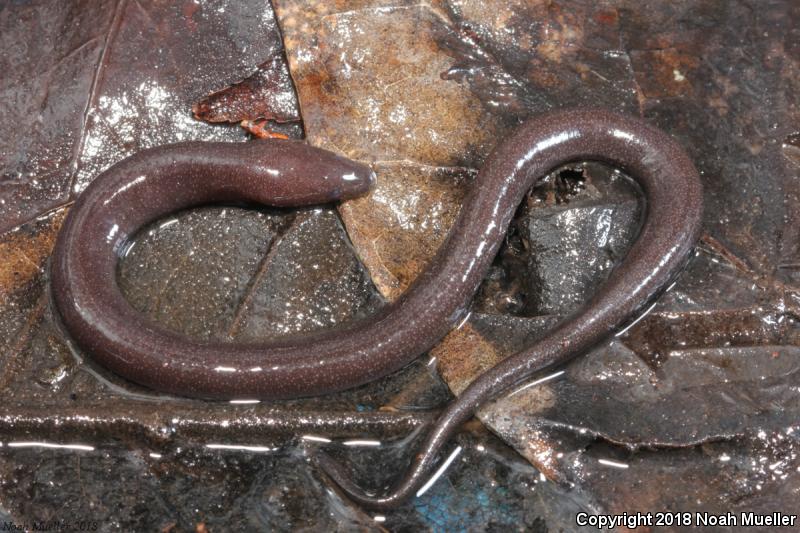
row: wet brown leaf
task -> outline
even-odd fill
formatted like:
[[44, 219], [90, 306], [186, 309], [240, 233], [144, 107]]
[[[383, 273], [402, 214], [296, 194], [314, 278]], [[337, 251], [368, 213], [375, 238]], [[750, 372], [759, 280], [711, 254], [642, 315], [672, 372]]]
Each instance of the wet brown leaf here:
[[370, 2], [357, 3], [301, 2], [281, 0], [275, 3], [286, 45], [291, 74], [296, 83], [302, 115], [309, 142], [372, 163], [378, 177], [378, 186], [369, 198], [346, 204], [340, 211], [357, 250], [382, 294], [391, 299], [400, 294], [427, 263], [449, 229], [464, 191], [464, 177], [471, 173], [494, 144], [500, 126], [466, 87], [440, 78], [453, 60], [439, 44], [441, 40], [458, 38], [447, 14], [433, 4]]
[[232, 122], [236, 123], [246, 120], [266, 119], [281, 122], [291, 122], [300, 120], [296, 98], [285, 61], [280, 48], [276, 44], [272, 58], [258, 66], [257, 70], [247, 78], [228, 87], [205, 97], [193, 106], [193, 112], [196, 118], [210, 122]]

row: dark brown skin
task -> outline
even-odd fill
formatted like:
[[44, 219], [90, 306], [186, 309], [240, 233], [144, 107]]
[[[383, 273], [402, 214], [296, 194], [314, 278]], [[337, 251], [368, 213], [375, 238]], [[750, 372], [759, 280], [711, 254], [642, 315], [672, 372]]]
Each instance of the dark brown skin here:
[[542, 370], [562, 364], [608, 338], [664, 289], [684, 264], [698, 236], [702, 215], [702, 193], [698, 174], [682, 148], [667, 135], [641, 121], [602, 110], [567, 110], [537, 116], [495, 149], [480, 172], [448, 238], [428, 267], [402, 297], [373, 317], [342, 329], [272, 343], [248, 344], [197, 342], [167, 331], [136, 313], [120, 294], [115, 277], [118, 255], [129, 238], [143, 225], [176, 210], [210, 202], [242, 200], [277, 205], [304, 205], [350, 198], [366, 192], [374, 179], [370, 169], [320, 150], [288, 141], [264, 141], [245, 144], [185, 143], [140, 153], [109, 169], [92, 183], [73, 208], [57, 243], [53, 266], [54, 294], [65, 323], [80, 345], [104, 365], [132, 380], [162, 391], [203, 398], [283, 398], [322, 394], [356, 386], [393, 372], [429, 349], [466, 315], [469, 303], [488, 270], [519, 203], [535, 182], [566, 162], [599, 160], [626, 171], [639, 183], [646, 200], [646, 216], [639, 235], [626, 258], [586, 307], [532, 346], [513, 355], [478, 377], [440, 416], [407, 475], [389, 496], [367, 496], [351, 483], [341, 466], [321, 453], [320, 466], [356, 503], [373, 508], [393, 508], [412, 496], [424, 482], [444, 443], [483, 403]]

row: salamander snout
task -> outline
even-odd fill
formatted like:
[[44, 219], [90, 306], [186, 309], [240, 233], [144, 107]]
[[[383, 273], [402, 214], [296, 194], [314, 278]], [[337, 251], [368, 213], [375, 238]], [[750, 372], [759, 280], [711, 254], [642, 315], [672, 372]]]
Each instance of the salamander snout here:
[[[235, 146], [243, 152], [239, 160], [240, 167], [249, 167], [263, 177], [268, 187], [274, 190], [286, 189], [284, 193], [276, 194], [281, 198], [276, 202], [295, 206], [346, 200], [362, 196], [368, 193], [374, 185], [376, 180], [375, 174], [369, 166], [330, 151], [298, 141], [274, 140], [256, 141]], [[287, 200], [292, 197], [292, 204]]]
[[328, 176], [339, 182], [339, 192], [341, 201], [354, 198], [367, 194], [374, 186], [376, 182], [376, 175], [370, 167], [364, 164], [350, 160], [345, 160], [336, 167], [336, 176]]

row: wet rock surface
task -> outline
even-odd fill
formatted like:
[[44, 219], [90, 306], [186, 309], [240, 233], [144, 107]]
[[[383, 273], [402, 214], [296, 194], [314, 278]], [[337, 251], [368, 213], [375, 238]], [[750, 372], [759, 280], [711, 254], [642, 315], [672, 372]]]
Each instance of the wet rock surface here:
[[[4, 46], [0, 107], [10, 126], [0, 144], [0, 520], [96, 520], [100, 530], [374, 530], [459, 529], [572, 530], [578, 510], [621, 512], [657, 510], [791, 512], [800, 497], [797, 391], [800, 351], [800, 221], [797, 11], [790, 2], [660, 2], [646, 8], [630, 2], [324, 2], [274, 1], [277, 20], [268, 2], [186, 1], [172, 5], [122, 0], [101, 5], [17, 2], [0, 4], [0, 41]], [[246, 141], [249, 135], [233, 123], [262, 120], [266, 128], [371, 163], [380, 181], [370, 197], [334, 207], [283, 212], [251, 206], [213, 206], [176, 214], [143, 230], [120, 265], [120, 285], [133, 306], [168, 327], [199, 338], [238, 339], [270, 338], [328, 327], [370, 314], [403, 292], [443, 241], [465, 194], [488, 152], [513, 126], [540, 111], [569, 105], [600, 105], [643, 116], [680, 139], [702, 173], [706, 197], [705, 231], [697, 255], [677, 282], [642, 319], [603, 347], [483, 408], [478, 417], [492, 432], [470, 423], [445, 452], [458, 454], [442, 480], [399, 511], [376, 516], [354, 507], [334, 492], [313, 466], [313, 450], [320, 445], [352, 465], [357, 482], [381, 491], [401, 472], [435, 412], [483, 370], [536, 338], [579, 307], [609, 274], [635, 236], [642, 206], [625, 175], [597, 164], [577, 164], [555, 172], [529, 193], [464, 325], [418, 362], [383, 380], [333, 396], [277, 402], [204, 402], [161, 396], [102, 370], [70, 342], [51, 306], [47, 269], [54, 240], [73, 199], [101, 170], [141, 148], [187, 139]]]

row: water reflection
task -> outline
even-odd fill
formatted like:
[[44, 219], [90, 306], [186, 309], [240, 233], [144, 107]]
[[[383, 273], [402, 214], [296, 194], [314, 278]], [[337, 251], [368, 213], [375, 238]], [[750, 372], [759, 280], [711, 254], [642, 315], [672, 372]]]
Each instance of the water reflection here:
[[615, 461], [606, 459], [598, 459], [598, 463], [602, 464], [603, 465], [618, 468], [625, 469], [630, 468], [628, 464]]
[[62, 449], [82, 451], [91, 451], [95, 450], [95, 447], [81, 444], [61, 444], [39, 441], [18, 441], [14, 442], [9, 442], [7, 447], [14, 448], [33, 448], [56, 449]]
[[449, 468], [452, 463], [461, 452], [463, 447], [458, 446], [428, 481], [417, 491], [416, 496], [418, 498], [427, 492], [444, 473]]
[[256, 452], [271, 452], [279, 450], [279, 447], [273, 447], [258, 445], [244, 445], [222, 444], [215, 443], [213, 444], [206, 444], [205, 447], [209, 449], [241, 451]]
[[651, 313], [652, 310], [654, 309], [658, 302], [657, 301], [652, 304], [643, 312], [625, 327], [620, 331], [615, 334], [615, 337], [619, 337], [625, 334], [625, 333]]
[[301, 438], [302, 440], [316, 442], [324, 443], [328, 443], [332, 442], [331, 439], [330, 439], [323, 437], [312, 435], [303, 435]]
[[566, 370], [561, 370], [554, 373], [541, 378], [530, 383], [526, 384], [509, 394], [509, 398], [525, 390], [535, 386], [552, 380], [564, 374]]
[[351, 440], [345, 441], [342, 443], [346, 446], [356, 447], [361, 446], [373, 447], [381, 445], [381, 442], [377, 440], [361, 439]]

